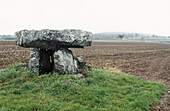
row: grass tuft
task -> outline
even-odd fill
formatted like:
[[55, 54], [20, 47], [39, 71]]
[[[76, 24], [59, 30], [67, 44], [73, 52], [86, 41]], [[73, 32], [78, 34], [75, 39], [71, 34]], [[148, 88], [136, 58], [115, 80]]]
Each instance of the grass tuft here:
[[150, 83], [142, 80], [136, 77], [115, 73], [111, 73], [103, 70], [97, 69], [93, 69], [89, 73], [87, 78], [74, 79], [73, 75], [58, 75], [57, 73], [37, 76], [38, 74], [31, 72], [24, 68], [25, 64], [19, 63], [20, 64], [15, 64], [6, 69], [0, 70], [0, 110], [5, 111], [11, 110], [16, 111], [22, 111], [20, 110], [29, 111], [31, 110], [36, 111], [44, 111], [51, 110], [49, 111], [64, 110], [87, 110], [92, 111], [105, 110], [128, 111], [133, 111], [131, 110], [140, 111], [148, 111], [153, 102], [159, 102], [160, 96], [164, 93], [165, 89], [163, 85], [156, 83]]

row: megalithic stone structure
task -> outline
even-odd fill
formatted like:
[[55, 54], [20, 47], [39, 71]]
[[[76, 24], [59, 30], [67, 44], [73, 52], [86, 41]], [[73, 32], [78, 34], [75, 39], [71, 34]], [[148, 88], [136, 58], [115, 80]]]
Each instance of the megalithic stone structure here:
[[16, 44], [22, 47], [30, 48], [31, 47], [32, 49], [30, 54], [29, 69], [35, 72], [37, 72], [41, 74], [43, 73], [56, 72], [60, 74], [68, 73], [69, 74], [75, 74], [79, 73], [79, 70], [80, 66], [78, 66], [81, 61], [80, 58], [74, 58], [72, 51], [67, 48], [83, 48], [86, 46], [91, 46], [92, 38], [92, 33], [90, 32], [79, 30], [72, 29], [60, 30], [53, 30], [45, 29], [43, 30], [22, 30], [15, 33], [16, 40]]

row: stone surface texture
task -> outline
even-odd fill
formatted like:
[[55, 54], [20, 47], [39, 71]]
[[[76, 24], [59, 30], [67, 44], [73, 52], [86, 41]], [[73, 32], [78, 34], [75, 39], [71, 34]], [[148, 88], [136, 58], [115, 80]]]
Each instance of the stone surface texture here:
[[85, 58], [81, 56], [82, 57], [77, 57], [77, 59], [79, 67], [84, 67], [86, 63], [86, 59]]
[[52, 65], [50, 61], [50, 53], [47, 51], [35, 48], [32, 48], [30, 55], [30, 60], [28, 66], [31, 71], [41, 73], [49, 73], [52, 69]]
[[56, 72], [60, 74], [77, 74], [82, 72], [83, 74], [85, 66], [86, 63], [85, 58], [81, 57], [75, 58], [74, 57], [71, 50], [67, 49], [70, 48], [84, 48], [84, 46], [91, 46], [92, 38], [92, 33], [90, 32], [79, 30], [72, 29], [62, 30], [53, 30], [45, 29], [43, 30], [22, 30], [15, 33], [16, 40], [16, 44], [23, 47], [32, 47], [32, 49], [30, 55], [30, 59], [28, 67], [31, 71], [37, 72], [40, 74], [48, 73], [52, 72]]
[[65, 73], [71, 74], [75, 74], [78, 73], [78, 64], [76, 59], [74, 59], [73, 55], [71, 50], [65, 49], [61, 48], [63, 49], [60, 49], [54, 52], [53, 56], [54, 60], [54, 71], [60, 74]]
[[49, 49], [54, 50], [58, 47], [63, 47], [70, 48], [68, 47], [78, 48], [86, 46], [90, 46], [91, 45], [92, 37], [92, 33], [90, 32], [79, 30], [72, 29], [60, 30], [53, 30], [45, 29], [43, 30], [22, 30], [15, 33], [16, 40], [16, 44], [23, 47], [31, 47], [45, 49]]
[[29, 70], [33, 71], [34, 72], [39, 72], [40, 62], [40, 53], [38, 49], [34, 48], [33, 47], [30, 53], [30, 60], [28, 66]]

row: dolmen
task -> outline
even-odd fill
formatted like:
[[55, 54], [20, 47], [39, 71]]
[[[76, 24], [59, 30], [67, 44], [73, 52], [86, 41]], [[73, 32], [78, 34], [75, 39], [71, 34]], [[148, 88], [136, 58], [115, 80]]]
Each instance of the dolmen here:
[[83, 48], [86, 46], [91, 46], [92, 38], [92, 33], [87, 31], [77, 30], [73, 29], [59, 30], [54, 30], [45, 29], [41, 30], [22, 30], [15, 33], [16, 43], [18, 45], [22, 47], [31, 48], [29, 64], [28, 65], [28, 69], [32, 71], [37, 72], [40, 74], [48, 73], [52, 72], [56, 72], [60, 74], [76, 74], [80, 73], [81, 68], [84, 66], [86, 61], [83, 57], [79, 57], [75, 58], [72, 53], [72, 51], [68, 49], [71, 48]]

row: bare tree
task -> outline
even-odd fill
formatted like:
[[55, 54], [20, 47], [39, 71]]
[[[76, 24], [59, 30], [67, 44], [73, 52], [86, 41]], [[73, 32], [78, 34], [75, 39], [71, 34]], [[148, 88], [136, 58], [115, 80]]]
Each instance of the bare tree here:
[[118, 36], [121, 40], [123, 39], [124, 35], [122, 34]]

